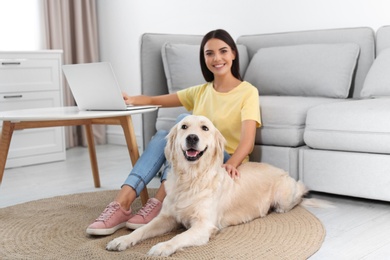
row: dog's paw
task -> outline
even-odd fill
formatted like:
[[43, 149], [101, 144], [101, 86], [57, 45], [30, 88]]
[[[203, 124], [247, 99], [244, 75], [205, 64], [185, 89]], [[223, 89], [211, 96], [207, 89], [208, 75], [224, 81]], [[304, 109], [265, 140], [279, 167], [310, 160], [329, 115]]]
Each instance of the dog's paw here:
[[117, 238], [109, 242], [106, 247], [106, 250], [113, 251], [123, 251], [130, 247], [130, 246], [134, 244], [130, 241], [127, 240], [129, 240], [126, 236], [122, 236], [122, 237]]
[[153, 256], [169, 256], [176, 252], [176, 248], [174, 246], [167, 242], [161, 242], [163, 243], [159, 243], [154, 246], [149, 250], [148, 255]]

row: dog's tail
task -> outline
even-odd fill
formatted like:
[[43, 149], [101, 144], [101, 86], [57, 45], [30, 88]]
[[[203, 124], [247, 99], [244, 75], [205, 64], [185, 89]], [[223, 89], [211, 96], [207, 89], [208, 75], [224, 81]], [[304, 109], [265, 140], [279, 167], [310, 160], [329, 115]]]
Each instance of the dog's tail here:
[[312, 198], [303, 198], [301, 203], [299, 204], [305, 207], [318, 208], [334, 208], [335, 206], [332, 202], [320, 199]]
[[329, 201], [324, 200], [320, 199], [312, 198], [305, 198], [305, 196], [309, 196], [309, 190], [305, 184], [301, 181], [298, 181], [297, 184], [301, 192], [301, 196], [302, 200], [301, 199], [300, 205], [301, 205], [307, 208], [307, 207], [314, 208], [333, 208], [335, 207], [334, 204]]

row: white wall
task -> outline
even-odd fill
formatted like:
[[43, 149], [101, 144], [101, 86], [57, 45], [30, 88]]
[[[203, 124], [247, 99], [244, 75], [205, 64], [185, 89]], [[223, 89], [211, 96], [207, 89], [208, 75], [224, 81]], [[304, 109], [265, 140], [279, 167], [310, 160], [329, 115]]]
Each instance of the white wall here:
[[41, 5], [41, 0], [0, 0], [0, 51], [38, 50], [44, 48], [44, 35], [41, 24], [42, 20]]
[[[235, 38], [241, 35], [250, 34], [304, 30], [368, 26], [375, 30], [384, 25], [390, 25], [390, 0], [295, 0], [245, 0], [237, 1], [215, 0], [130, 0], [98, 0], [98, 7], [101, 59], [112, 63], [117, 75], [121, 87], [130, 94], [140, 94], [139, 38], [145, 32], [161, 33], [204, 34], [213, 29], [222, 28], [227, 30]], [[135, 122], [137, 136], [141, 136], [140, 118], [136, 117]], [[113, 128], [109, 128], [109, 139], [116, 134], [120, 130]]]

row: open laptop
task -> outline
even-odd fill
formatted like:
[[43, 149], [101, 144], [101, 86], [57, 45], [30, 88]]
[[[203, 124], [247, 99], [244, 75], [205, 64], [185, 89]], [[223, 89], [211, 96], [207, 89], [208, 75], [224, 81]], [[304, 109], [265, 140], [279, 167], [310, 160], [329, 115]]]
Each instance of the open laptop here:
[[152, 105], [138, 106], [126, 105], [123, 99], [121, 91], [110, 63], [106, 62], [99, 62], [97, 63], [91, 63], [68, 65], [63, 65], [62, 67], [63, 71], [76, 102], [80, 110], [135, 110], [159, 107]]

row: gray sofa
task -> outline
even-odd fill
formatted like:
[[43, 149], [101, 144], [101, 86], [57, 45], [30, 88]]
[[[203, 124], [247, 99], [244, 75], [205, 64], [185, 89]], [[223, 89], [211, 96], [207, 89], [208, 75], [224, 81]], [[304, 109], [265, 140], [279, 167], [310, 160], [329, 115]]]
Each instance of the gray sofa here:
[[[244, 78], [258, 88], [263, 127], [257, 130], [254, 150], [250, 160], [270, 163], [286, 170], [296, 179], [301, 179], [311, 190], [337, 194], [390, 201], [390, 87], [390, 26], [383, 26], [376, 32], [366, 27], [251, 35], [240, 36], [237, 40], [240, 56], [241, 71]], [[141, 37], [141, 67], [142, 93], [146, 95], [160, 95], [174, 92], [179, 89], [203, 83], [198, 58], [199, 46], [202, 36], [196, 35], [146, 34]], [[157, 129], [169, 129], [173, 126], [176, 116], [185, 112], [184, 108], [162, 108], [157, 112], [143, 115], [144, 148]]]

